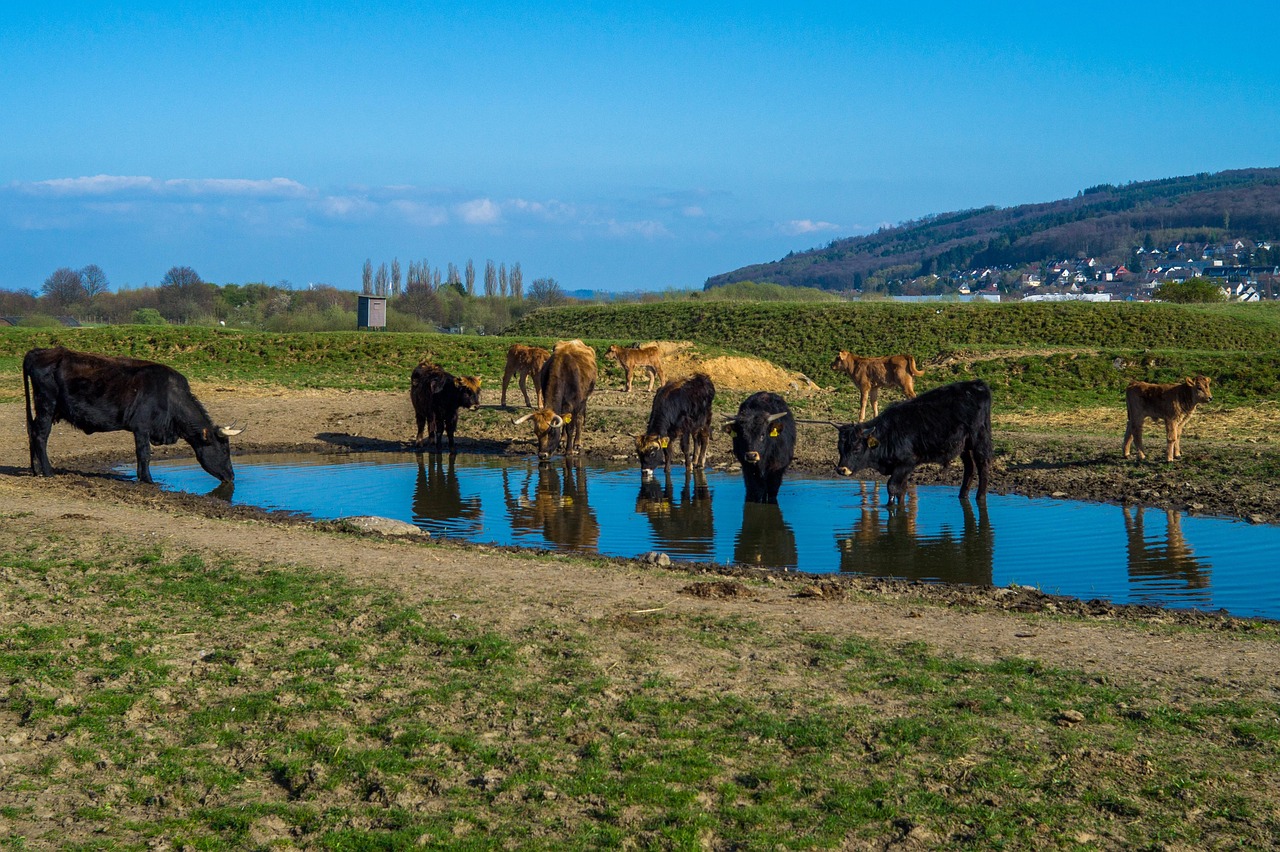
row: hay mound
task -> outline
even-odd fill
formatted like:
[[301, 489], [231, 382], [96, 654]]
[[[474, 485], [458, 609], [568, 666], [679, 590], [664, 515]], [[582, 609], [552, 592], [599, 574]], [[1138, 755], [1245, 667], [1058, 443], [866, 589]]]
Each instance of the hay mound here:
[[662, 351], [665, 371], [668, 379], [684, 379], [698, 371], [706, 373], [718, 389], [752, 391], [766, 390], [782, 393], [808, 392], [818, 390], [817, 386], [802, 374], [788, 371], [764, 359], [749, 357], [721, 356], [703, 360], [696, 357], [690, 342], [670, 341], [650, 341]]

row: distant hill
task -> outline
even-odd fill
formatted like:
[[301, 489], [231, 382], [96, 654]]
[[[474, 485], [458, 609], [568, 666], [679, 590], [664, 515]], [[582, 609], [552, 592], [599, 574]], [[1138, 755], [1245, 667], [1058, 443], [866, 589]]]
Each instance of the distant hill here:
[[1136, 246], [1169, 246], [1181, 241], [1208, 244], [1227, 238], [1280, 239], [1280, 168], [1238, 170], [1118, 185], [1104, 184], [1080, 191], [1075, 198], [1008, 208], [988, 207], [929, 216], [864, 236], [835, 240], [825, 247], [789, 255], [781, 260], [745, 267], [707, 279], [705, 289], [740, 281], [763, 281], [833, 290], [861, 289], [864, 280], [873, 276], [906, 278], [983, 267], [1015, 267], [1075, 258], [1097, 258], [1100, 263], [1121, 264], [1129, 261]]

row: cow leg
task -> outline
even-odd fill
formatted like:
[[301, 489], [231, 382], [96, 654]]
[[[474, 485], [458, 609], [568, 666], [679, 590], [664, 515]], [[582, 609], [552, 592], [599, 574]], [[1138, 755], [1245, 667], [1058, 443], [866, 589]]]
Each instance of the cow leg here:
[[415, 411], [417, 430], [415, 441], [417, 445], [421, 446], [423, 442], [425, 426], [427, 417], [425, 412]]
[[630, 393], [632, 389], [632, 383], [633, 375], [631, 370], [624, 367], [625, 387], [625, 392]]
[[52, 475], [51, 465], [47, 453], [47, 441], [50, 434], [53, 421], [52, 415], [45, 415], [37, 412], [29, 428], [29, 443], [31, 470], [34, 475], [47, 477]]
[[879, 388], [875, 386], [872, 386], [869, 393], [871, 403], [873, 412], [873, 417], [878, 416], [878, 400]]
[[[500, 404], [501, 408], [506, 408], [506, 400], [508, 387], [512, 376], [510, 371], [505, 371], [503, 377]], [[524, 388], [523, 377], [522, 376], [520, 384], [522, 392]], [[526, 405], [527, 403], [527, 394], [526, 396]]]
[[888, 504], [892, 505], [896, 499], [899, 506], [904, 505], [904, 498], [906, 490], [906, 482], [914, 467], [903, 466], [895, 469], [890, 476], [887, 484], [888, 496]]
[[959, 495], [962, 499], [967, 497], [974, 474], [975, 464], [972, 450], [966, 450], [961, 453], [961, 457], [963, 468], [962, 480]]
[[654, 389], [654, 384], [658, 374], [656, 370], [649, 368], [649, 384], [648, 389], [651, 393]]
[[1175, 458], [1180, 456], [1180, 426], [1172, 417], [1166, 421], [1167, 455], [1167, 462], [1173, 462]]
[[445, 423], [447, 431], [449, 449], [451, 457], [456, 452], [455, 447], [455, 438], [454, 438], [457, 422], [457, 416], [455, 415], [446, 419]]
[[1142, 419], [1130, 419], [1126, 432], [1126, 448], [1131, 445], [1140, 460], [1145, 460], [1145, 453], [1143, 447], [1143, 438], [1144, 418]]
[[[529, 373], [522, 373], [519, 378], [519, 385], [526, 407], [533, 407], [530, 402], [527, 387], [527, 381], [529, 377]], [[536, 379], [535, 381], [535, 397], [537, 394]]]
[[149, 435], [143, 432], [134, 432], [137, 463], [137, 477], [139, 482], [148, 483], [153, 482], [149, 469], [149, 463], [151, 455], [151, 451]]
[[868, 389], [860, 387], [860, 413], [858, 419], [860, 423], [867, 421], [865, 416], [868, 400]]

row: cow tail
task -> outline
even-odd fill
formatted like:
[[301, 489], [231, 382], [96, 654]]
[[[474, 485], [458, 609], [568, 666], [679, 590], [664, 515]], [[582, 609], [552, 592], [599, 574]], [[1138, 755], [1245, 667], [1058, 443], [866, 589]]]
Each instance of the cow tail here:
[[30, 375], [24, 359], [23, 372], [23, 377], [24, 391], [26, 406], [26, 415], [27, 429], [29, 438], [33, 434], [34, 422], [34, 418], [32, 405], [31, 384]]
[[914, 355], [909, 355], [910, 361], [910, 373], [914, 376], [920, 376], [924, 375], [924, 372], [918, 368]]

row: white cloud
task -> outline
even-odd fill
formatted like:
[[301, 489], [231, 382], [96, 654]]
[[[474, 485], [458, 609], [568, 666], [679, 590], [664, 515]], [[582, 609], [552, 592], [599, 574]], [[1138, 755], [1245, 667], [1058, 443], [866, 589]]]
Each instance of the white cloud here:
[[840, 226], [829, 222], [804, 219], [802, 220], [791, 220], [776, 225], [779, 231], [789, 236], [796, 236], [827, 231], [840, 231]]
[[274, 178], [266, 180], [240, 179], [176, 179], [162, 180], [146, 176], [127, 176], [97, 175], [10, 184], [12, 189], [27, 195], [68, 198], [83, 197], [99, 197], [122, 194], [167, 197], [180, 196], [185, 198], [214, 197], [297, 198], [311, 195], [311, 190], [296, 181], [284, 178]]
[[324, 196], [317, 202], [316, 207], [322, 215], [336, 219], [361, 219], [371, 217], [376, 211], [376, 205], [364, 198], [356, 196], [335, 196]]
[[389, 207], [404, 220], [412, 224], [423, 227], [437, 227], [447, 224], [449, 220], [447, 212], [442, 206], [401, 199], [390, 202]]
[[464, 223], [472, 225], [490, 225], [498, 223], [501, 219], [501, 207], [486, 197], [469, 201], [458, 204], [456, 208], [458, 215]]

